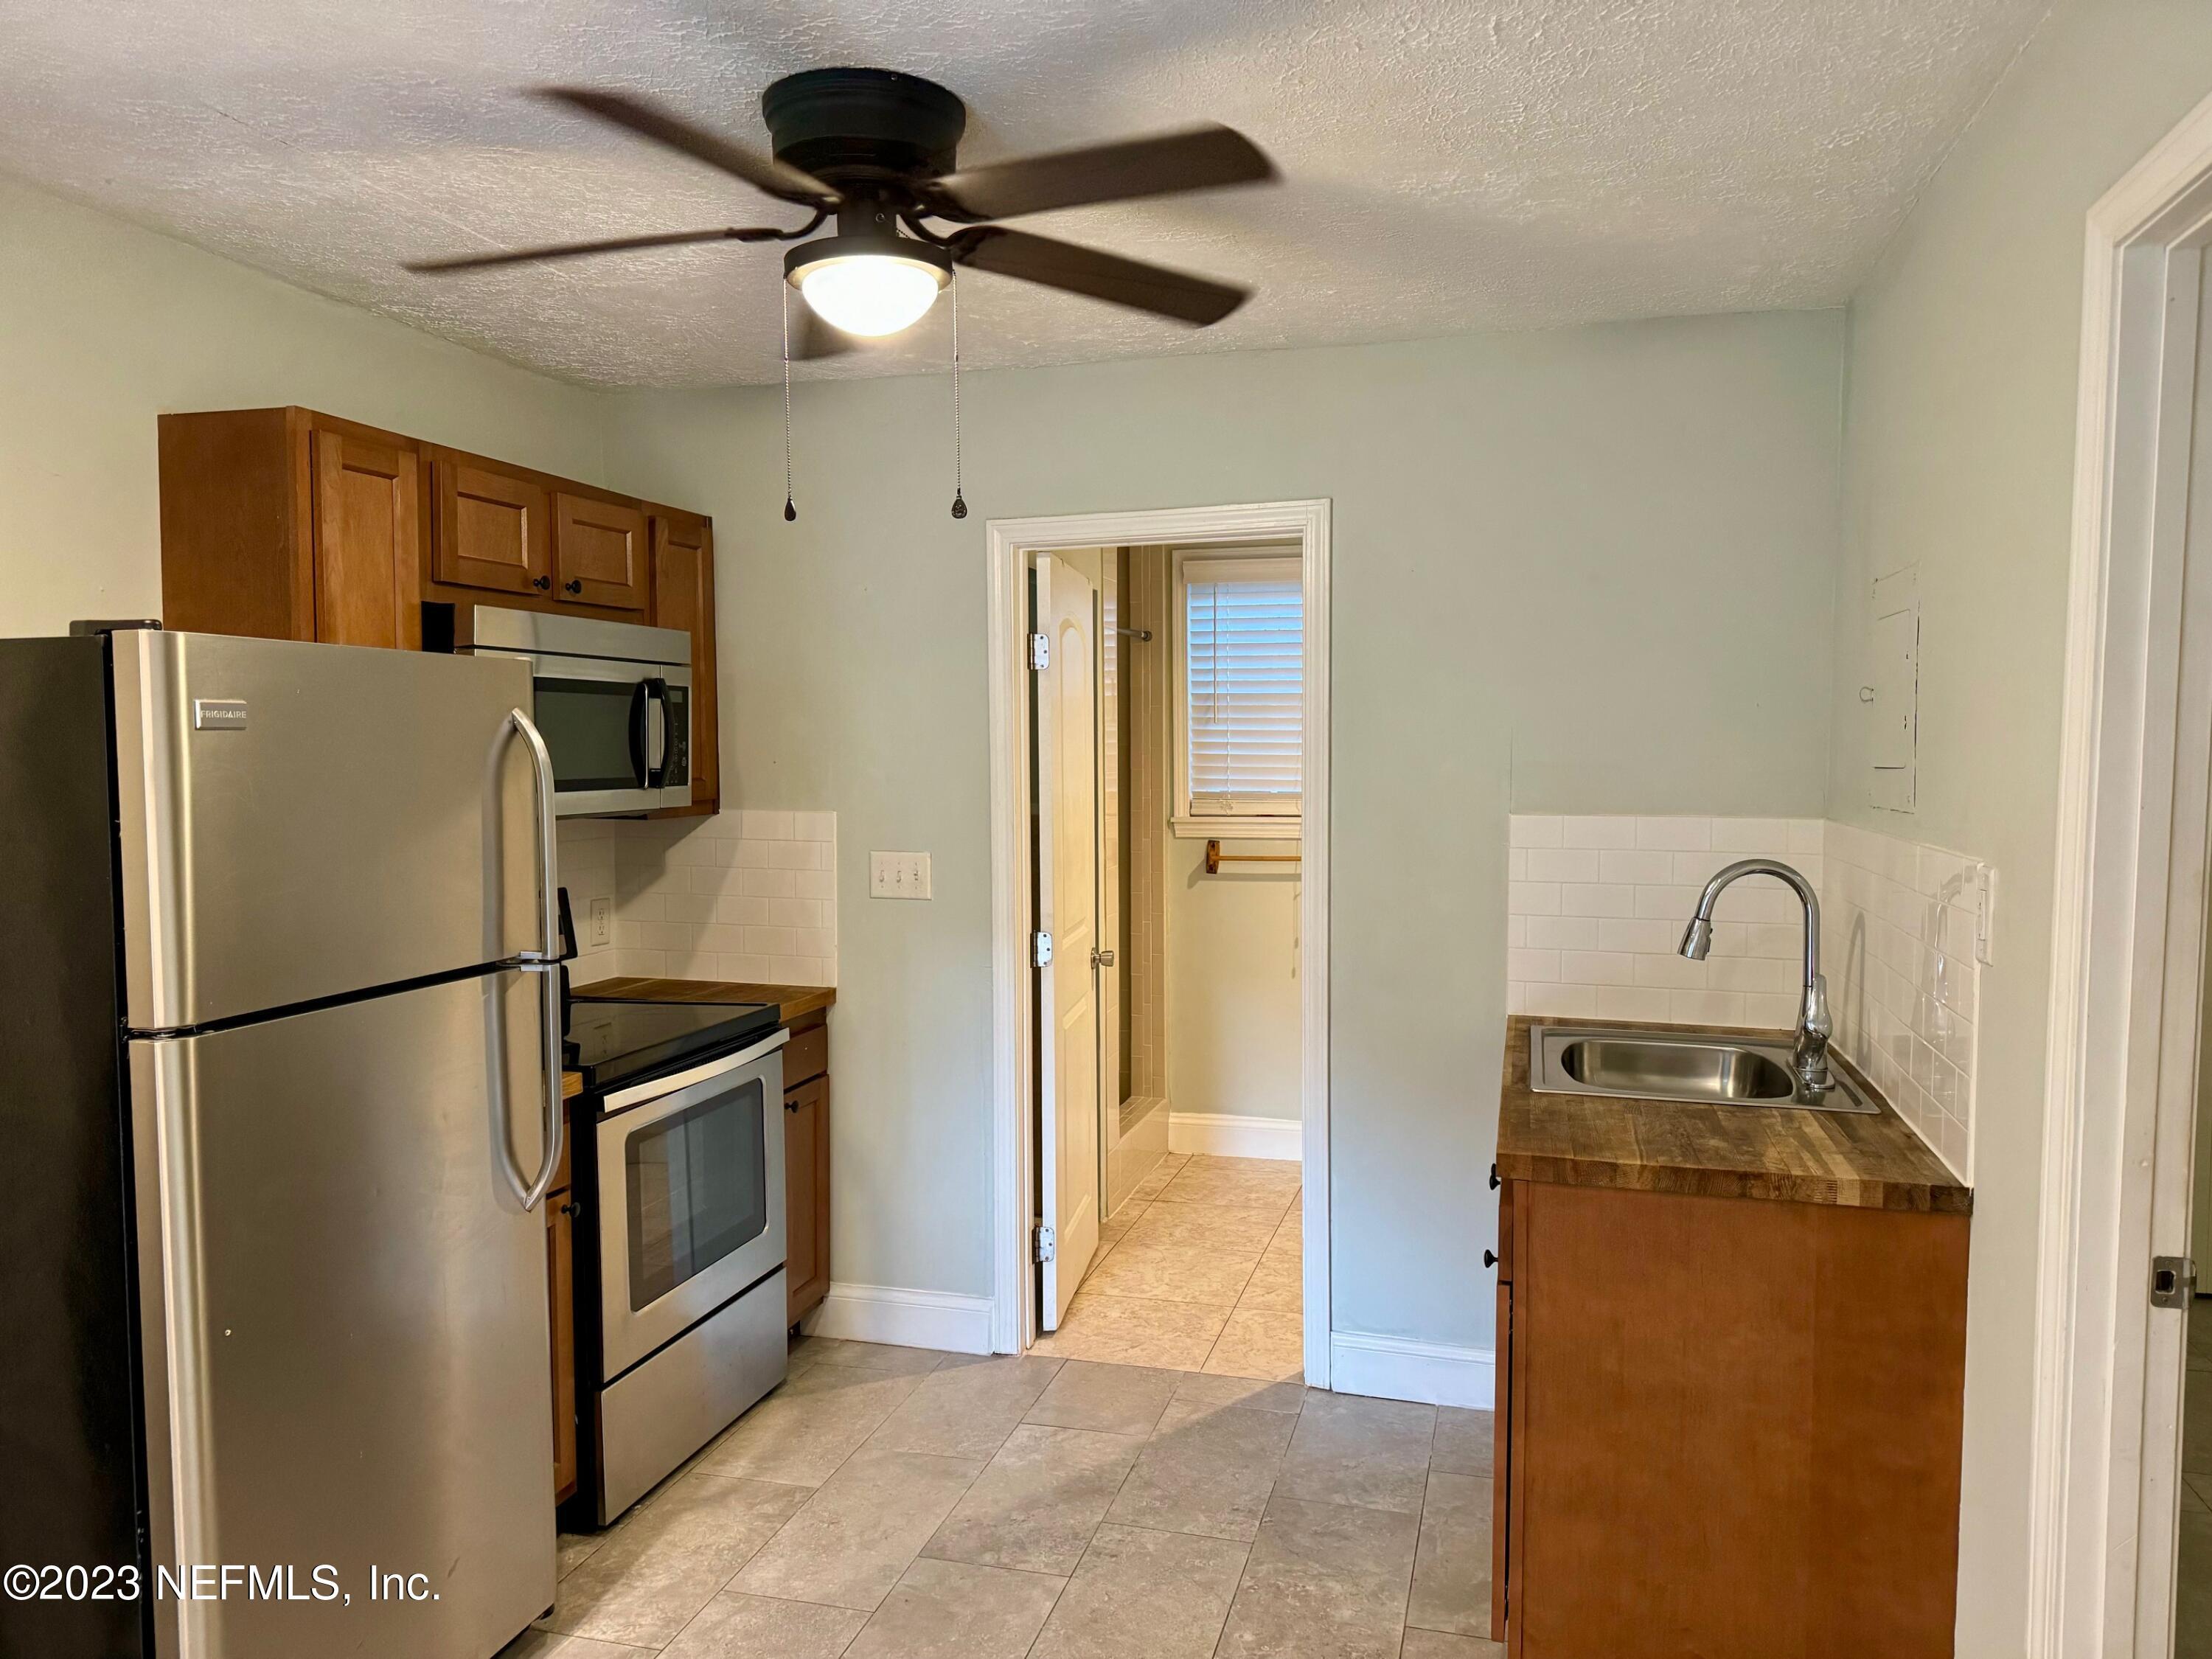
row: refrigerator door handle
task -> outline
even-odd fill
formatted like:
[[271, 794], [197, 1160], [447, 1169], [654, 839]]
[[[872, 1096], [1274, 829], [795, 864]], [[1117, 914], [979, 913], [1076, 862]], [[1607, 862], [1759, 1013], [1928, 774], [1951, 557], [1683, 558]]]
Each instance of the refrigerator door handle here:
[[503, 1173], [525, 1212], [538, 1207], [556, 1176], [561, 1159], [565, 1124], [562, 1095], [561, 1022], [558, 962], [561, 954], [556, 865], [556, 776], [544, 738], [520, 708], [510, 710], [498, 740], [502, 745], [509, 731], [521, 736], [532, 762], [538, 837], [537, 901], [539, 912], [541, 949], [519, 953], [517, 966], [537, 975], [539, 983], [544, 1128], [543, 1164], [535, 1179], [526, 1181], [514, 1162], [503, 1124], [498, 1137]]

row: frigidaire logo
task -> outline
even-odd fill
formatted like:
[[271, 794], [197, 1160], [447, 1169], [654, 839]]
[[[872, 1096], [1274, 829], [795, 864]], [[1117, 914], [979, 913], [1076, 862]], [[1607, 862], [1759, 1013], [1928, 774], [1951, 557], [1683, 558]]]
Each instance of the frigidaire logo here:
[[195, 699], [192, 705], [194, 729], [198, 730], [242, 730], [246, 725], [247, 704], [242, 700]]

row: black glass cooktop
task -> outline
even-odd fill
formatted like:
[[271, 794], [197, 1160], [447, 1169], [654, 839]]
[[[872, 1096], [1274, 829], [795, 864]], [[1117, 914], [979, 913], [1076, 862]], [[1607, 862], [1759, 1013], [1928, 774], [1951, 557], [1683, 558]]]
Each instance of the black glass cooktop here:
[[571, 1003], [565, 1064], [581, 1072], [586, 1091], [597, 1091], [743, 1048], [777, 1029], [779, 1010], [775, 1005], [742, 1003], [679, 1003], [592, 1000], [580, 994]]

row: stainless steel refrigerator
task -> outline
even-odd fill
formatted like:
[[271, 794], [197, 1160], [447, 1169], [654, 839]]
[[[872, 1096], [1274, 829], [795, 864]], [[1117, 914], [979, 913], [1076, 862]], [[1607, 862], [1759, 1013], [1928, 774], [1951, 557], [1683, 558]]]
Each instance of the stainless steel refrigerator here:
[[88, 1571], [30, 1599], [0, 1598], [0, 1654], [290, 1659], [309, 1653], [486, 1659], [552, 1604], [555, 1580], [545, 1222], [538, 1206], [559, 1151], [551, 765], [528, 718], [529, 670], [518, 662], [137, 629], [0, 644], [0, 1567]]

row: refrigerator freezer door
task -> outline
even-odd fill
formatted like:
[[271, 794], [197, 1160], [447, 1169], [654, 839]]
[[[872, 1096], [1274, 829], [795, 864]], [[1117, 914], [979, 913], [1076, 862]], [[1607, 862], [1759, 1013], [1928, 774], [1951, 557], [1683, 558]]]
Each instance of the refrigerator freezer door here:
[[240, 637], [141, 631], [114, 635], [117, 762], [129, 1025], [143, 1032], [194, 1026], [457, 970], [538, 947], [538, 847], [530, 763], [522, 742], [504, 726], [510, 710], [531, 707], [528, 671], [519, 662]]
[[[407, 1655], [409, 1659], [486, 1659], [548, 1608], [555, 1597], [553, 1465], [544, 1218], [520, 1209], [497, 1166], [494, 1135], [504, 1132], [526, 1168], [538, 1162], [538, 1016], [532, 975], [499, 971], [192, 1036], [133, 1040], [131, 1047], [152, 1564], [283, 1569], [277, 1600], [233, 1583], [222, 1599], [155, 1600], [156, 1640], [164, 1659], [296, 1659], [307, 1654]], [[332, 1582], [351, 1602], [312, 1599]], [[504, 1054], [498, 1087], [486, 1056]]]

